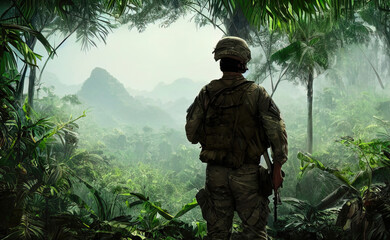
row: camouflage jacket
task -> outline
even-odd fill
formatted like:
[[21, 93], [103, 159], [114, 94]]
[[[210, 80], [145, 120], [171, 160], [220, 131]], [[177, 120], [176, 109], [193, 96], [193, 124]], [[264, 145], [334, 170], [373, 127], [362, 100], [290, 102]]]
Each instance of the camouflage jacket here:
[[[231, 152], [236, 155], [241, 150], [235, 146], [243, 145], [246, 152], [244, 158], [249, 159], [249, 163], [259, 163], [260, 157], [268, 147], [271, 147], [273, 160], [282, 164], [286, 162], [288, 153], [287, 146], [287, 136], [284, 122], [276, 105], [264, 88], [252, 82], [248, 81], [241, 75], [225, 75], [221, 79], [215, 80], [204, 86], [187, 111], [186, 123], [185, 128], [188, 140], [193, 144], [200, 143], [202, 147], [200, 159], [205, 162], [210, 162], [206, 158], [220, 159], [226, 157], [226, 151]], [[234, 117], [230, 117], [231, 121], [225, 120], [224, 123], [211, 126], [209, 105], [213, 102], [238, 102], [240, 98], [240, 103], [236, 104], [238, 110]], [[222, 144], [216, 145], [215, 142], [228, 140], [231, 134], [224, 134], [224, 132], [232, 132], [228, 129], [234, 129], [233, 138], [235, 139], [231, 145], [231, 150]], [[231, 96], [223, 94], [217, 95], [222, 92], [233, 92]], [[222, 139], [217, 139], [219, 135]], [[210, 135], [214, 133], [214, 137]], [[245, 145], [241, 144], [245, 141]]]

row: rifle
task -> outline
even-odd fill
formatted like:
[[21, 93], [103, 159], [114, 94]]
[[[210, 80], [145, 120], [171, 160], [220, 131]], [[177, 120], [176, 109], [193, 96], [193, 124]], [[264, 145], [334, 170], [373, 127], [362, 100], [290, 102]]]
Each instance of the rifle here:
[[[280, 189], [279, 187], [276, 191], [274, 187], [273, 186], [274, 196], [273, 200], [274, 204], [274, 222], [277, 222], [277, 205], [281, 205], [282, 204], [280, 196]], [[266, 150], [263, 155], [267, 165], [269, 175], [271, 178], [271, 182], [273, 185], [273, 172], [274, 166], [271, 162], [268, 152], [268, 150]], [[284, 177], [284, 173], [282, 170], [282, 177]], [[281, 186], [282, 188], [282, 185]]]

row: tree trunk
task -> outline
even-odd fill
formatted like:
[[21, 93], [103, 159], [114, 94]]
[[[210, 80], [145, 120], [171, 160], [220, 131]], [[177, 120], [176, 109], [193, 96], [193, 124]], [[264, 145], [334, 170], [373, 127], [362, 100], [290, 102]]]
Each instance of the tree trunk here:
[[20, 78], [20, 80], [17, 86], [16, 94], [16, 98], [20, 103], [21, 107], [23, 104], [23, 96], [24, 86], [25, 78], [28, 67], [28, 66], [29, 65], [25, 64], [23, 69], [22, 74]]
[[[21, 105], [22, 107], [24, 102], [23, 96], [25, 78], [28, 66], [27, 63], [25, 67], [23, 70], [19, 83], [17, 87], [16, 97], [19, 101]], [[35, 45], [37, 40], [36, 37], [32, 36], [32, 37], [28, 39], [26, 43], [31, 50], [34, 50]], [[30, 71], [30, 75], [31, 77], [31, 73]]]
[[34, 66], [30, 66], [29, 84], [28, 89], [28, 103], [31, 108], [33, 108], [33, 102], [35, 87], [36, 71], [36, 67]]
[[312, 114], [313, 94], [313, 73], [311, 70], [309, 73], [309, 77], [307, 87], [307, 101], [308, 111], [307, 134], [307, 148], [309, 153], [312, 153], [313, 147], [313, 118]]
[[[35, 87], [36, 71], [36, 67], [32, 66], [30, 66], [29, 82], [28, 91], [28, 103], [32, 108], [33, 106], [33, 100]], [[31, 35], [30, 36], [27, 40], [27, 44], [32, 51], [34, 51], [34, 50], [37, 40], [36, 36]], [[35, 13], [32, 17], [31, 15], [30, 24], [34, 27], [32, 28], [37, 29], [38, 19], [38, 13]], [[19, 81], [23, 83], [23, 85], [20, 84], [21, 89], [19, 89], [18, 93], [22, 92], [21, 93], [19, 97], [21, 98], [21, 104], [23, 107], [23, 98], [24, 78]], [[38, 31], [41, 33], [42, 29]]]

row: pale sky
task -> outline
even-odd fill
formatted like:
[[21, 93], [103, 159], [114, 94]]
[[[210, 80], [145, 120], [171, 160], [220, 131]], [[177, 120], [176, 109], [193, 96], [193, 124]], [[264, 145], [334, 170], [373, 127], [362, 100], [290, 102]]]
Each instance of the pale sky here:
[[[180, 19], [167, 28], [160, 28], [157, 23], [150, 25], [144, 32], [140, 33], [135, 29], [129, 31], [126, 25], [109, 34], [106, 45], [102, 42], [98, 42], [98, 47], [92, 47], [86, 52], [81, 50], [81, 43], [75, 43], [75, 38], [71, 38], [58, 49], [56, 57], [48, 62], [45, 71], [53, 73], [58, 77], [60, 81], [68, 85], [81, 83], [87, 79], [94, 67], [102, 67], [126, 86], [139, 90], [150, 90], [160, 82], [170, 83], [179, 78], [186, 77], [195, 81], [206, 82], [221, 76], [218, 63], [214, 61], [212, 52], [217, 42], [223, 35], [219, 30], [209, 26], [197, 28], [194, 22], [190, 22], [188, 19]], [[38, 47], [37, 52], [44, 55], [44, 50]], [[40, 65], [43, 65], [44, 57]]]

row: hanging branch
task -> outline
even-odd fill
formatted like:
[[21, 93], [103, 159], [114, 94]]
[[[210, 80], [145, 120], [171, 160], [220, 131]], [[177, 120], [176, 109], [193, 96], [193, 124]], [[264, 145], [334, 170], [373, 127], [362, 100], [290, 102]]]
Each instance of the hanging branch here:
[[60, 43], [57, 47], [55, 47], [53, 51], [50, 53], [43, 66], [41, 70], [40, 69], [40, 74], [38, 80], [38, 82], [40, 82], [42, 77], [43, 72], [48, 62], [53, 56], [61, 45], [78, 29], [80, 27], [81, 23], [73, 29]]
[[196, 12], [210, 22], [214, 27], [219, 29], [224, 35], [227, 35], [227, 33], [217, 24], [211, 19], [200, 11], [200, 10], [197, 9], [191, 5], [188, 5], [188, 7]]
[[[260, 38], [258, 33], [256, 33], [256, 36], [263, 51], [266, 55], [266, 59], [269, 71], [269, 73], [271, 84], [272, 94], [272, 96], [275, 90], [273, 81], [273, 77], [271, 69], [271, 63], [269, 58], [270, 54], [269, 56], [271, 50], [268, 51], [268, 55], [267, 55], [265, 47], [264, 47], [262, 42]], [[271, 40], [270, 42], [270, 46], [269, 46], [271, 49], [271, 42], [273, 40], [269, 39]]]
[[279, 84], [284, 76], [287, 72], [287, 71], [290, 67], [292, 65], [288, 65], [288, 67], [282, 72], [280, 72], [278, 80], [275, 85], [275, 91], [272, 91], [271, 97], [273, 97], [274, 94]]

